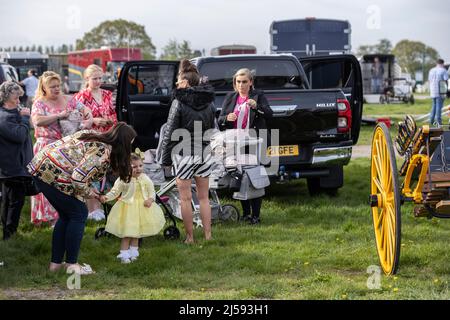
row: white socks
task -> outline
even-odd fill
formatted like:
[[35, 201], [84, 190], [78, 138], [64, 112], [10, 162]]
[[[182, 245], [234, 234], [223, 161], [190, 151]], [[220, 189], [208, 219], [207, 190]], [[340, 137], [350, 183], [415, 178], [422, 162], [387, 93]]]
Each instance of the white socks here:
[[131, 263], [129, 262], [134, 261], [138, 258], [139, 254], [139, 250], [138, 252], [139, 247], [137, 247], [129, 246], [131, 247], [127, 250], [120, 250], [120, 254], [116, 256], [118, 257], [117, 258], [121, 260], [122, 263]]
[[138, 252], [139, 247], [135, 247], [131, 246], [130, 247], [128, 251], [130, 256], [131, 261], [133, 261], [137, 259], [139, 255], [139, 250]]
[[129, 251], [130, 250], [120, 250], [120, 254], [116, 257], [121, 260], [121, 262], [126, 264], [131, 262]]

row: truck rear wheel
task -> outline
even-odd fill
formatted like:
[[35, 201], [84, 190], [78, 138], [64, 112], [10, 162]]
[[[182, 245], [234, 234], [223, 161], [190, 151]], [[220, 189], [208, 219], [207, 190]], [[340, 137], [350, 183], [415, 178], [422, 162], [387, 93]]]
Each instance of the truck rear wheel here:
[[336, 196], [339, 188], [343, 187], [343, 167], [341, 166], [329, 167], [330, 172], [329, 176], [323, 177], [317, 177], [307, 178], [307, 185], [310, 196], [314, 196], [320, 194], [327, 194], [331, 196]]

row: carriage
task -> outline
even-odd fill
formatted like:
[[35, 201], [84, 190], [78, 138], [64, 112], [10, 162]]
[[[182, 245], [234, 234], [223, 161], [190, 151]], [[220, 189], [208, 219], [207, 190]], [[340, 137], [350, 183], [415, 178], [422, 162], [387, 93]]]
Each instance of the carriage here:
[[[418, 127], [414, 119], [410, 116], [406, 116], [404, 121], [398, 123], [398, 133], [393, 144], [387, 125], [380, 123], [375, 128], [372, 141], [370, 193], [369, 200], [373, 217], [376, 245], [381, 266], [386, 275], [393, 275], [398, 271], [401, 243], [401, 206], [406, 202], [411, 202], [415, 204], [413, 212], [415, 217], [440, 218], [450, 218], [450, 161], [450, 152], [447, 146], [450, 141], [450, 129], [442, 127], [432, 127], [425, 125]], [[404, 160], [398, 171], [395, 150]], [[403, 182], [400, 183], [399, 177], [404, 177]]]

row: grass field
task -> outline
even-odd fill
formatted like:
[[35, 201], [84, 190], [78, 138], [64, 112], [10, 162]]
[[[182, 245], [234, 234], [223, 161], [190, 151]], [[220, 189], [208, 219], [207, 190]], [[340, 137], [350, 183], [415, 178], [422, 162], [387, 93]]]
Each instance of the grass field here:
[[[411, 115], [415, 117], [427, 114], [431, 111], [431, 99], [425, 99], [421, 100], [417, 99], [414, 105], [401, 103], [383, 105], [377, 104], [364, 104], [363, 111], [363, 117], [375, 119], [384, 117], [388, 117], [391, 121], [391, 127], [390, 129], [391, 137], [395, 137], [398, 131], [397, 123], [403, 120], [406, 114]], [[374, 127], [373, 125], [368, 125], [363, 122], [361, 127], [360, 136], [358, 141], [358, 145], [370, 145]], [[449, 124], [449, 118], [447, 115], [442, 117], [443, 124]], [[443, 105], [448, 105], [450, 102], [447, 98]], [[418, 124], [426, 124], [422, 121], [419, 121]]]
[[[54, 274], [47, 271], [51, 247], [51, 228], [34, 228], [29, 222], [29, 204], [24, 208], [19, 233], [7, 242], [0, 242], [0, 299], [339, 299], [450, 299], [449, 285], [450, 277], [450, 254], [447, 243], [450, 235], [450, 220], [413, 218], [412, 205], [402, 206], [402, 242], [399, 273], [395, 276], [377, 276], [378, 259], [375, 244], [370, 209], [368, 205], [370, 158], [353, 159], [345, 169], [345, 183], [337, 197], [319, 196], [310, 198], [304, 180], [272, 185], [267, 192], [262, 211], [262, 223], [256, 227], [240, 223], [222, 223], [213, 225], [213, 241], [207, 242], [201, 241], [201, 229], [196, 229], [197, 243], [189, 247], [180, 241], [165, 240], [161, 235], [144, 239], [139, 260], [129, 265], [121, 265], [115, 257], [118, 252], [119, 240], [115, 238], [94, 239], [94, 232], [102, 223], [88, 222], [79, 261], [89, 263], [97, 271], [96, 275], [81, 277], [80, 290], [69, 290], [67, 286], [68, 276], [63, 273]], [[376, 106], [366, 105], [364, 115], [384, 114], [390, 111], [391, 106]], [[360, 144], [371, 139], [372, 127], [363, 127]], [[425, 103], [407, 107], [415, 114], [426, 113]], [[223, 203], [239, 204], [225, 196]], [[373, 289], [368, 284], [380, 285]], [[178, 223], [183, 236], [182, 224]]]
[[[410, 206], [403, 206], [403, 240], [399, 274], [394, 277], [380, 276], [380, 289], [368, 289], [367, 282], [371, 274], [367, 273], [369, 266], [378, 266], [370, 212], [367, 204], [369, 165], [368, 159], [357, 159], [345, 168], [345, 185], [336, 197], [321, 196], [312, 198], [307, 194], [306, 185], [303, 180], [272, 186], [263, 208], [261, 226], [251, 226], [239, 223], [225, 223], [213, 225], [214, 240], [207, 243], [200, 240], [191, 247], [176, 241], [164, 240], [162, 235], [144, 239], [140, 259], [130, 265], [122, 265], [115, 260], [120, 240], [111, 237], [95, 241], [92, 236], [99, 224], [89, 223], [82, 246], [80, 260], [92, 265], [98, 274], [81, 278], [81, 290], [67, 290], [67, 275], [50, 273], [46, 270], [50, 253], [51, 229], [36, 229], [24, 221], [29, 217], [25, 209], [19, 234], [9, 241], [0, 243], [1, 259], [5, 263], [0, 269], [0, 298], [141, 299], [448, 299], [450, 274], [449, 253], [446, 242], [450, 233], [450, 221], [434, 219], [430, 220], [413, 218]], [[196, 230], [197, 239], [201, 239], [201, 230]], [[223, 202], [233, 202], [227, 198]]]

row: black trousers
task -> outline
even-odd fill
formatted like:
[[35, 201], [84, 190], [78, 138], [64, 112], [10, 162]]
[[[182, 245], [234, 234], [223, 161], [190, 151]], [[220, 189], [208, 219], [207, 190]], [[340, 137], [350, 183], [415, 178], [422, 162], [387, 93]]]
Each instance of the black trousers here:
[[247, 216], [251, 214], [252, 217], [256, 217], [259, 218], [260, 214], [260, 210], [262, 205], [262, 201], [263, 197], [247, 200], [241, 200], [241, 204], [243, 209], [243, 216]]
[[15, 181], [12, 179], [5, 178], [7, 179], [0, 179], [1, 189], [1, 218], [3, 229], [3, 241], [9, 238], [16, 232], [19, 225], [20, 216], [25, 200], [25, 191], [23, 185], [23, 183]]

